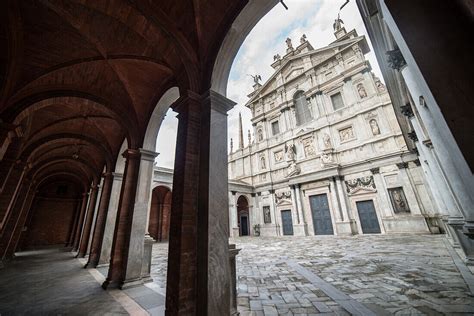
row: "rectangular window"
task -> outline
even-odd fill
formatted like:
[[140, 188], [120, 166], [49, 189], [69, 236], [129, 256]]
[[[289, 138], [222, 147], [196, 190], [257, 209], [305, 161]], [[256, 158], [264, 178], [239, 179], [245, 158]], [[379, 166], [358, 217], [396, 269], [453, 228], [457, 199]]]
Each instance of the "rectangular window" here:
[[331, 101], [333, 105], [333, 108], [335, 111], [340, 109], [344, 107], [344, 104], [343, 99], [341, 93], [337, 93], [331, 96]]
[[279, 121], [275, 121], [271, 123], [272, 131], [272, 135], [276, 135], [280, 133], [279, 126]]

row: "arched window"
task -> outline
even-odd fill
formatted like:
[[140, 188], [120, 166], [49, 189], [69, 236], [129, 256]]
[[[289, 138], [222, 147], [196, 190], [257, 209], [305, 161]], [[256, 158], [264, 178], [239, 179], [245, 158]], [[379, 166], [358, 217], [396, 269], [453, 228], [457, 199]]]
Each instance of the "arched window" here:
[[295, 110], [297, 126], [308, 122], [312, 120], [312, 116], [309, 107], [309, 105], [303, 92], [304, 91], [298, 91], [294, 96]]

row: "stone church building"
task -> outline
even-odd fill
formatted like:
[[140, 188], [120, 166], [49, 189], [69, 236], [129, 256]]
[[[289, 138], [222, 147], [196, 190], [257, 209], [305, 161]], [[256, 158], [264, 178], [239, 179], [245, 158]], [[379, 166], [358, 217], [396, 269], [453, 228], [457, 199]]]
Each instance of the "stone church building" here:
[[348, 33], [340, 21], [336, 20], [334, 27], [336, 40], [327, 46], [314, 49], [304, 34], [296, 46], [287, 38], [287, 52], [281, 57], [275, 54], [272, 66], [276, 72], [262, 85], [255, 76], [254, 91], [248, 95], [249, 99], [246, 105], [252, 112], [253, 138], [248, 130], [248, 143], [244, 146], [242, 129], [240, 124], [238, 149], [232, 148], [229, 158], [229, 175], [231, 191], [236, 184], [242, 185], [229, 193], [231, 235], [246, 235], [277, 236], [284, 235], [340, 235], [386, 233], [420, 233], [439, 232], [440, 222], [416, 154], [410, 151], [401, 130], [385, 85], [375, 76], [365, 55], [370, 51], [365, 36], [359, 36], [354, 29]]

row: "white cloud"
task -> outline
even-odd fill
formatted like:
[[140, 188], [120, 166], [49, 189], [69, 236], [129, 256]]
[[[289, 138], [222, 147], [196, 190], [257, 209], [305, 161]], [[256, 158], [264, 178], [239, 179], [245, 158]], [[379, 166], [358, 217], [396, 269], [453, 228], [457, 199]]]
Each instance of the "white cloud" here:
[[[302, 34], [306, 34], [308, 40], [314, 48], [323, 47], [335, 40], [332, 25], [344, 0], [284, 0], [290, 10], [285, 10], [281, 4], [277, 4], [267, 15], [262, 18], [246, 38], [233, 63], [227, 89], [227, 97], [238, 103], [229, 113], [228, 120], [228, 141], [230, 145], [230, 138], [234, 138], [234, 148], [238, 147], [238, 113], [242, 112], [244, 137], [244, 143], [247, 144], [247, 131], [251, 130], [253, 135], [253, 129], [251, 125], [251, 111], [243, 105], [248, 101], [247, 95], [252, 91], [253, 80], [250, 75], [260, 74], [264, 82], [273, 74], [273, 69], [270, 65], [273, 61], [273, 56], [278, 53], [283, 57], [286, 49], [285, 38], [290, 37], [296, 47]], [[161, 154], [158, 158], [158, 164], [168, 167], [173, 167], [175, 143], [172, 148], [168, 145], [176, 136], [176, 131], [172, 131], [172, 117], [168, 115], [163, 123], [163, 127], [158, 138], [158, 150]], [[348, 32], [355, 28], [359, 35], [365, 35], [371, 45], [355, 1], [353, 0], [345, 6], [340, 15]], [[371, 64], [375, 73], [383, 80], [373, 52], [370, 52], [367, 57]], [[160, 138], [162, 133], [169, 136]], [[174, 117], [175, 124], [177, 127], [177, 119]]]

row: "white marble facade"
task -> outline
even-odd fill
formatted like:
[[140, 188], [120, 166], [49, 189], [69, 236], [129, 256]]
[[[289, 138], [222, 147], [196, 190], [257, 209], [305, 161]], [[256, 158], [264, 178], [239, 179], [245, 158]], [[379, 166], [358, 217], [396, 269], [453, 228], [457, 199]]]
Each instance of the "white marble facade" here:
[[244, 147], [242, 130], [238, 146], [229, 153], [230, 226], [232, 235], [244, 234], [265, 236], [334, 234], [341, 235], [372, 233], [429, 233], [428, 220], [434, 213], [431, 195], [416, 155], [409, 152], [384, 85], [371, 71], [371, 66], [364, 56], [370, 49], [364, 36], [358, 36], [355, 30], [348, 32], [341, 25], [335, 32], [337, 40], [325, 47], [314, 49], [304, 36], [297, 47], [287, 40], [288, 48], [284, 56], [275, 55], [273, 65], [274, 73], [262, 86], [256, 75], [254, 88], [246, 105], [252, 112], [253, 136]]

